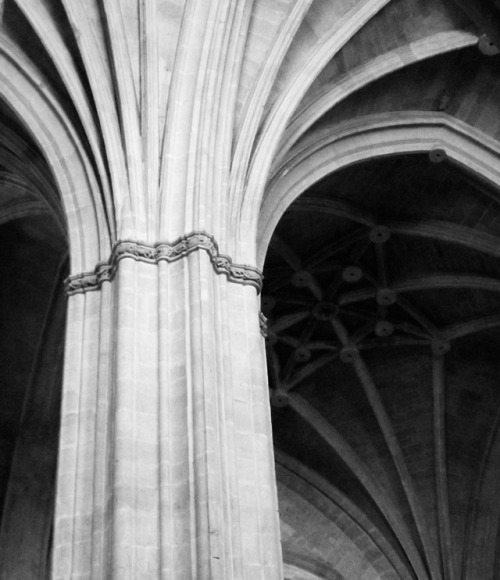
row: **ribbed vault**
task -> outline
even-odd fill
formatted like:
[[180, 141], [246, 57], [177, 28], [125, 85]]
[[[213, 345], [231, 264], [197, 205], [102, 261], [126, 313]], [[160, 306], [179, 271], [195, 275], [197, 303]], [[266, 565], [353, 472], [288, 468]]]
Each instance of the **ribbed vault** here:
[[[284, 561], [294, 566], [289, 578], [300, 578], [296, 567], [319, 578], [470, 579], [495, 577], [498, 566], [499, 511], [491, 487], [498, 473], [497, 445], [500, 402], [497, 388], [499, 335], [498, 254], [498, 70], [498, 7], [495, 3], [427, 2], [396, 1], [380, 7], [308, 81], [289, 94], [300, 98], [289, 115], [283, 94], [297, 81], [289, 61], [311, 63], [302, 69], [305, 76], [320, 60], [319, 44], [304, 39], [299, 52], [290, 51], [279, 82], [274, 88], [249, 174], [250, 189], [259, 183], [258, 170], [269, 169], [270, 175], [260, 216], [261, 258], [267, 248], [262, 308], [268, 319], [267, 353], [282, 516]], [[325, 518], [332, 521], [327, 541], [322, 531]]]
[[[295, 459], [287, 466], [299, 479], [310, 469], [326, 482], [321, 492], [333, 502], [329, 540], [321, 550], [314, 539], [320, 524], [305, 506], [295, 505], [305, 520], [283, 536], [285, 553], [315, 560], [319, 568], [330, 565], [345, 578], [489, 578], [497, 568], [500, 503], [493, 499], [491, 486], [500, 467], [497, 456], [500, 393], [497, 388], [500, 309], [498, 248], [500, 207], [495, 189], [431, 154], [387, 157], [348, 167], [322, 180], [291, 204], [275, 231], [267, 254], [262, 305], [268, 320], [268, 360], [275, 443], [279, 450]], [[352, 542], [365, 556], [356, 571], [342, 572], [338, 554], [348, 553]], [[375, 570], [365, 543], [372, 541], [380, 569]], [[293, 501], [293, 494], [285, 484], [284, 507]], [[326, 518], [327, 509], [315, 507]]]

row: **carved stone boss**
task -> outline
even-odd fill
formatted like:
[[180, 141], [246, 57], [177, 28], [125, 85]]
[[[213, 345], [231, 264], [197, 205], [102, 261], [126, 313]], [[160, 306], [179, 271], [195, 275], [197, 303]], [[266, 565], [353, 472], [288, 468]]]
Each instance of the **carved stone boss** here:
[[211, 262], [217, 274], [224, 274], [232, 282], [254, 286], [260, 294], [263, 278], [261, 271], [253, 266], [234, 264], [230, 258], [219, 253], [218, 245], [212, 236], [204, 232], [194, 232], [180, 238], [172, 243], [161, 242], [151, 245], [133, 241], [120, 241], [115, 244], [108, 262], [99, 263], [94, 271], [75, 275], [68, 277], [65, 282], [66, 294], [71, 295], [100, 289], [103, 283], [112, 280], [116, 272], [120, 260], [128, 258], [143, 262], [155, 264], [163, 260], [171, 262], [184, 258], [194, 251], [203, 250], [209, 254]]

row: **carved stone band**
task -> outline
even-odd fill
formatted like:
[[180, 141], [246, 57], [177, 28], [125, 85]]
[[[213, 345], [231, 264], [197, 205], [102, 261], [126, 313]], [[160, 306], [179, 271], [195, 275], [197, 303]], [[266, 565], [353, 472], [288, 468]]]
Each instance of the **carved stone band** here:
[[93, 272], [79, 274], [68, 277], [65, 282], [65, 288], [68, 295], [98, 290], [104, 282], [112, 280], [116, 272], [119, 260], [129, 258], [139, 261], [155, 264], [162, 260], [172, 262], [181, 259], [198, 250], [203, 250], [208, 253], [216, 273], [226, 275], [229, 281], [241, 284], [254, 286], [260, 294], [262, 286], [263, 276], [259, 269], [251, 266], [234, 264], [229, 257], [219, 253], [218, 245], [212, 236], [204, 232], [194, 232], [180, 238], [173, 243], [159, 242], [152, 246], [144, 243], [132, 241], [120, 241], [115, 244], [108, 262], [98, 264]]

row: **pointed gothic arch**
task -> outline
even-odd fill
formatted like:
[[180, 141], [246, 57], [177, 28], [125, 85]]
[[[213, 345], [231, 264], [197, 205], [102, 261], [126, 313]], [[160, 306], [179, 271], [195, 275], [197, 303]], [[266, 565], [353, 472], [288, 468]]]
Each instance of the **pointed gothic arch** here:
[[434, 149], [443, 149], [447, 157], [459, 166], [466, 168], [480, 178], [500, 187], [500, 148], [495, 140], [476, 129], [446, 114], [414, 112], [409, 111], [395, 114], [376, 114], [339, 125], [333, 132], [328, 128], [315, 133], [292, 149], [271, 177], [262, 202], [258, 218], [257, 235], [257, 264], [262, 267], [269, 242], [277, 223], [290, 204], [312, 185], [331, 173], [347, 166], [377, 157], [401, 154], [430, 152]]

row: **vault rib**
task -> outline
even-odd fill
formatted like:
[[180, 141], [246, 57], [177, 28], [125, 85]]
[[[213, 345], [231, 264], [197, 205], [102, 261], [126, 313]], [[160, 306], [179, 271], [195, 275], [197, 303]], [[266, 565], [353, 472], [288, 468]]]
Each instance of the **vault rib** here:
[[326, 419], [300, 395], [292, 394], [289, 397], [289, 403], [293, 410], [314, 429], [319, 436], [329, 445], [332, 450], [345, 464], [353, 473], [372, 499], [388, 522], [398, 539], [419, 580], [425, 580], [429, 578], [426, 568], [411, 536], [410, 532], [384, 488], [379, 485], [376, 479], [354, 450], [330, 422]]
[[[261, 197], [265, 187], [265, 179], [270, 173], [274, 156], [278, 149], [280, 138], [296, 108], [313, 81], [327, 63], [349, 40], [387, 4], [390, 0], [364, 0], [356, 3], [338, 22], [338, 26], [334, 32], [330, 31], [319, 39], [310, 58], [297, 72], [278, 96], [261, 127], [261, 131], [257, 139], [255, 131], [257, 127], [251, 132], [254, 148], [250, 149], [246, 143], [241, 148], [239, 139], [236, 147], [232, 167], [237, 168], [237, 173], [232, 175], [230, 197], [233, 201], [230, 216], [240, 215], [243, 220], [247, 219], [261, 202]], [[248, 190], [256, 194], [241, 203], [238, 192], [243, 191], [245, 182]]]
[[[486, 290], [496, 292], [500, 292], [500, 281], [494, 278], [479, 276], [459, 274], [437, 274], [425, 275], [394, 282], [390, 284], [390, 288], [396, 292], [409, 292], [425, 290], [446, 289], [473, 289]], [[369, 288], [345, 293], [339, 297], [339, 304], [342, 306], [362, 301], [376, 297], [376, 289]]]
[[82, 3], [75, 3], [68, 0], [62, 0], [69, 21], [73, 29], [86, 70], [94, 99], [106, 150], [107, 163], [113, 186], [113, 191], [118, 215], [121, 211], [123, 202], [127, 200], [131, 209], [130, 217], [140, 215], [137, 205], [141, 208], [141, 196], [131, 194], [128, 181], [127, 166], [123, 149], [122, 134], [116, 104], [112, 76], [104, 56], [107, 52], [99, 37], [99, 30], [94, 26], [87, 6]]
[[294, 312], [290, 314], [281, 317], [275, 320], [271, 323], [270, 328], [273, 332], [277, 333], [282, 331], [307, 318], [310, 314], [310, 310], [301, 310], [303, 311]]
[[14, 136], [13, 132], [8, 129], [4, 124], [0, 122], [0, 164], [13, 173], [8, 177], [0, 170], [0, 181], [7, 179], [13, 183], [15, 173], [23, 176], [22, 182], [17, 176], [16, 182], [25, 189], [29, 189], [34, 194], [45, 204], [50, 208], [52, 214], [57, 221], [62, 231], [66, 233], [66, 224], [61, 212], [60, 203], [57, 191], [51, 181], [50, 177], [44, 170], [41, 162], [32, 162], [29, 164], [25, 164], [21, 161], [24, 157], [23, 148], [27, 146]]
[[290, 267], [293, 271], [298, 271], [302, 269], [302, 263], [300, 259], [294, 251], [275, 233], [271, 242], [270, 246], [275, 252], [279, 253], [284, 260]]
[[82, 82], [74, 65], [73, 58], [64, 41], [61, 33], [53, 21], [46, 7], [44, 2], [32, 2], [28, 0], [16, 0], [17, 5], [31, 25], [50, 56], [72, 100], [73, 105], [78, 112], [79, 118], [83, 126], [92, 151], [92, 155], [99, 174], [99, 180], [110, 216], [108, 218], [114, 230], [114, 219], [111, 212], [113, 204], [107, 172], [100, 145], [100, 129], [96, 125], [89, 101]]
[[[255, 84], [242, 113], [242, 120], [239, 124], [236, 140], [237, 145], [235, 150], [234, 159], [237, 160], [245, 155], [250, 148], [258, 128], [265, 103], [268, 99], [281, 65], [294, 38], [313, 1], [314, 0], [300, 0], [293, 3], [292, 8], [280, 30], [269, 52], [268, 56]], [[244, 168], [240, 168], [239, 163], [233, 161], [234, 171], [240, 173]]]
[[[419, 502], [412, 478], [409, 471], [393, 426], [370, 372], [356, 347], [352, 352], [352, 362], [354, 370], [362, 386], [371, 408], [375, 416], [387, 447], [390, 453], [397, 471], [411, 511], [420, 539], [425, 554], [425, 558], [429, 568], [431, 578], [437, 580], [441, 579], [438, 557], [435, 549], [431, 544], [428, 538], [426, 521]], [[340, 319], [332, 319], [332, 325], [340, 341], [347, 347], [353, 343], [350, 338]]]
[[333, 243], [327, 245], [319, 250], [306, 260], [305, 265], [309, 270], [313, 269], [326, 260], [334, 256], [346, 248], [357, 242], [364, 240], [366, 241], [365, 248], [371, 243], [366, 239], [367, 233], [365, 228], [361, 228], [350, 233]]
[[[472, 492], [467, 511], [464, 542], [462, 550], [462, 560], [461, 564], [462, 576], [462, 580], [465, 580], [470, 570], [470, 555], [475, 553], [475, 535], [477, 532], [478, 521], [481, 516], [481, 496], [488, 484], [491, 486], [491, 477], [494, 481], [494, 495], [497, 496], [497, 489], [498, 473], [493, 472], [488, 479], [488, 467], [492, 454], [499, 453], [498, 443], [498, 439], [500, 423], [500, 405], [496, 410], [495, 416], [481, 457], [481, 461], [474, 491]], [[498, 570], [498, 535], [496, 536], [495, 546], [493, 570]], [[492, 504], [489, 511], [495, 510], [498, 515], [499, 511], [499, 507]]]
[[[281, 381], [285, 386], [289, 381], [292, 376], [297, 364], [297, 361], [295, 357], [293, 351], [288, 358], [285, 364], [282, 375]], [[310, 317], [305, 324], [300, 336], [298, 340], [299, 344], [304, 344], [309, 340], [313, 333], [317, 325], [317, 321], [312, 317]]]
[[[448, 243], [460, 245], [494, 257], [500, 257], [500, 240], [498, 236], [477, 230], [477, 229], [442, 220], [429, 220], [423, 221], [392, 222], [386, 224], [391, 233], [415, 237], [420, 237], [438, 240]], [[337, 245], [343, 248], [363, 238], [367, 234], [364, 228], [350, 233], [336, 243], [321, 250], [306, 261], [309, 267], [313, 266], [338, 252]], [[328, 207], [329, 213], [368, 225], [365, 219], [361, 217], [361, 210], [354, 206], [343, 201], [331, 200], [326, 200], [321, 205], [323, 212]]]
[[387, 540], [382, 532], [378, 530], [368, 516], [337, 487], [317, 473], [296, 459], [276, 448], [275, 453], [275, 462], [277, 467], [290, 472], [294, 476], [325, 496], [359, 527], [376, 545], [391, 564], [398, 575], [405, 580], [414, 580], [414, 576], [407, 567], [407, 562], [398, 554]]
[[371, 227], [375, 226], [377, 220], [368, 212], [346, 201], [337, 199], [317, 197], [313, 195], [297, 199], [291, 208], [292, 212], [298, 212], [302, 211], [326, 213], [345, 218], [365, 226]]
[[[143, 171], [153, 161], [147, 157], [143, 158], [141, 148], [141, 129], [139, 123], [139, 104], [136, 94], [137, 87], [134, 77], [129, 44], [125, 30], [122, 11], [119, 0], [104, 0], [103, 5], [105, 16], [106, 30], [109, 36], [110, 57], [113, 77], [116, 84], [117, 98], [116, 106], [120, 116], [120, 129], [123, 134], [123, 144], [127, 157], [127, 168], [131, 189], [135, 192], [142, 192]], [[151, 195], [152, 191], [145, 190]]]
[[470, 227], [463, 226], [450, 222], [438, 220], [427, 220], [429, 221], [411, 222], [395, 222], [391, 224], [387, 224], [391, 232], [406, 235], [434, 239], [467, 247], [474, 250], [496, 257], [500, 257], [500, 241], [498, 237], [488, 233], [482, 232]]
[[453, 580], [455, 576], [452, 556], [453, 552], [449, 506], [448, 483], [446, 457], [445, 394], [445, 382], [444, 355], [433, 353], [432, 358], [433, 409], [434, 427], [435, 467], [438, 511], [439, 533], [441, 548], [443, 572], [445, 580]]
[[418, 323], [434, 338], [439, 338], [441, 333], [440, 332], [435, 325], [430, 322], [423, 314], [406, 299], [399, 294], [397, 297], [397, 303]]
[[143, 0], [139, 6], [140, 22], [143, 40], [140, 52], [141, 82], [141, 121], [142, 157], [144, 166], [143, 189], [147, 198], [145, 202], [147, 220], [152, 231], [148, 232], [153, 239], [157, 235], [159, 199], [159, 179], [160, 131], [158, 116], [159, 112], [159, 83], [158, 26], [157, 1]]
[[[356, 247], [350, 252], [345, 261], [347, 265], [348, 264], [353, 265], [358, 263], [358, 262], [365, 253], [371, 243], [369, 239], [365, 239], [363, 243]], [[328, 286], [326, 292], [325, 292], [327, 299], [333, 299], [336, 295], [341, 285], [344, 280], [344, 269], [340, 269], [336, 274], [331, 282]]]
[[450, 326], [443, 330], [443, 336], [448, 340], [454, 339], [485, 330], [500, 327], [500, 314], [496, 314], [460, 323]]
[[338, 352], [334, 352], [323, 355], [314, 361], [304, 366], [289, 380], [283, 384], [283, 390], [290, 391], [300, 384], [304, 380], [316, 371], [332, 362], [338, 358]]

